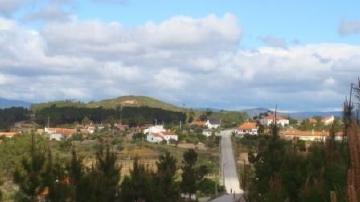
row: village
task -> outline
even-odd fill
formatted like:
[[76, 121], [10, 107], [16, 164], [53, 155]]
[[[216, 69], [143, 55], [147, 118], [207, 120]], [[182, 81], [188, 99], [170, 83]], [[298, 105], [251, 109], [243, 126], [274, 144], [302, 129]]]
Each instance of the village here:
[[[150, 143], [164, 143], [168, 144], [172, 143], [176, 143], [180, 140], [176, 131], [182, 126], [177, 126], [172, 128], [165, 128], [164, 124], [148, 124], [132, 128], [125, 124], [119, 123], [115, 123], [111, 126], [110, 124], [95, 124], [93, 123], [79, 124], [74, 127], [51, 127], [47, 126], [43, 128], [39, 128], [40, 126], [33, 122], [19, 122], [14, 125], [9, 132], [0, 132], [0, 137], [9, 138], [29, 132], [34, 132], [40, 135], [46, 136], [49, 140], [60, 141], [66, 140], [76, 135], [89, 136], [95, 133], [107, 131], [113, 133], [125, 135], [132, 139], [133, 134], [140, 133], [144, 134], [144, 140]], [[259, 135], [266, 134], [269, 128], [276, 118], [277, 123], [281, 128], [280, 137], [289, 140], [297, 139], [304, 141], [323, 141], [329, 136], [330, 126], [335, 122], [341, 125], [341, 120], [335, 116], [319, 117], [312, 117], [290, 124], [289, 119], [279, 115], [275, 118], [273, 114], [269, 114], [255, 119], [249, 119], [238, 125], [238, 127], [232, 129], [234, 134], [238, 137], [242, 137], [246, 135], [250, 135], [254, 136]], [[214, 119], [202, 120], [197, 119], [188, 124], [188, 126], [183, 126], [191, 128], [206, 137], [217, 134], [221, 126], [221, 120]], [[340, 140], [342, 139], [342, 131], [335, 132], [335, 139]]]

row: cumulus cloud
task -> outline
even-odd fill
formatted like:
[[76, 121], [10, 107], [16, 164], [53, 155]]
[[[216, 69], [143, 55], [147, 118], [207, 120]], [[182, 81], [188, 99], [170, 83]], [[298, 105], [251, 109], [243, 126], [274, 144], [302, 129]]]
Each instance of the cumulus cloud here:
[[11, 15], [11, 14], [19, 9], [27, 3], [31, 1], [32, 0], [0, 0], [0, 16], [1, 14], [6, 15]]
[[52, 54], [93, 55], [99, 58], [111, 58], [124, 56], [129, 57], [141, 55], [145, 55], [148, 57], [171, 57], [170, 51], [177, 50], [177, 52], [210, 52], [235, 48], [240, 38], [240, 29], [237, 24], [235, 16], [226, 13], [223, 17], [219, 17], [212, 15], [199, 19], [181, 16], [172, 18], [160, 23], [149, 22], [141, 26], [130, 28], [126, 28], [117, 22], [105, 23], [98, 21], [90, 21], [86, 22], [80, 21], [73, 21], [66, 23], [52, 23], [41, 32], [49, 45], [48, 53]]
[[27, 11], [22, 18], [24, 20], [28, 22], [62, 22], [69, 21], [73, 18], [75, 18], [72, 13], [72, 4], [74, 0], [39, 0], [31, 6], [32, 8]]
[[344, 36], [356, 34], [360, 34], [360, 20], [351, 20], [349, 21], [342, 21], [339, 26], [338, 30], [339, 34]]
[[287, 43], [285, 39], [279, 37], [271, 36], [263, 36], [265, 37], [260, 37], [260, 39], [264, 44], [268, 46], [275, 47], [285, 48], [287, 47]]
[[278, 103], [283, 109], [298, 110], [340, 106], [349, 82], [359, 71], [360, 46], [332, 43], [299, 45], [283, 48], [267, 46], [252, 50], [240, 49], [239, 44], [242, 30], [238, 25], [236, 17], [230, 14], [222, 16], [211, 15], [203, 18], [193, 18], [182, 16], [176, 16], [160, 23], [150, 22], [134, 27], [127, 27], [118, 22], [84, 21], [73, 19], [66, 22], [53, 22], [46, 25], [39, 31], [23, 27], [14, 21], [0, 18], [0, 54], [0, 97], [4, 97], [37, 101], [70, 98], [89, 100], [113, 97], [129, 94], [149, 95], [186, 105], [234, 108], [245, 106], [260, 106], [271, 107]]

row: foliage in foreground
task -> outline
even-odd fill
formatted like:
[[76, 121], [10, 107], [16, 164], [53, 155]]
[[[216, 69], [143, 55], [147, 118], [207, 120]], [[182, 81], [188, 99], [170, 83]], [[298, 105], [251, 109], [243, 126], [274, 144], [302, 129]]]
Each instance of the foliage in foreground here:
[[[275, 202], [282, 201], [301, 202], [330, 201], [330, 194], [335, 192], [338, 202], [346, 201], [346, 172], [348, 164], [348, 156], [346, 143], [342, 142], [336, 142], [333, 135], [324, 142], [313, 143], [306, 152], [299, 148], [297, 142], [290, 142], [280, 139], [277, 134], [277, 127], [273, 126], [272, 136], [267, 137], [258, 143], [256, 153], [250, 153], [249, 160], [253, 165], [255, 172], [247, 188], [249, 202], [255, 201], [257, 202], [264, 201]], [[255, 142], [251, 141], [252, 145]]]
[[[53, 201], [105, 202], [122, 201], [141, 201], [158, 202], [156, 201], [170, 202], [183, 201], [179, 193], [186, 193], [193, 194], [208, 188], [209, 180], [204, 178], [207, 173], [206, 166], [195, 167], [197, 160], [197, 153], [193, 150], [189, 150], [184, 153], [183, 167], [181, 167], [183, 177], [180, 182], [177, 178], [177, 173], [178, 169], [176, 159], [168, 153], [161, 155], [157, 163], [157, 172], [154, 172], [141, 164], [135, 158], [130, 175], [122, 179], [120, 174], [121, 166], [117, 162], [117, 155], [108, 147], [100, 147], [97, 153], [95, 162], [90, 166], [85, 166], [81, 157], [73, 149], [71, 161], [67, 162], [63, 162], [56, 156], [54, 156], [49, 148], [37, 146], [33, 137], [32, 147], [28, 158], [24, 158], [20, 166], [14, 173], [14, 182], [18, 185], [19, 189], [15, 201], [32, 202], [40, 200]], [[190, 191], [187, 187], [191, 187]], [[194, 177], [190, 179], [189, 176]]]

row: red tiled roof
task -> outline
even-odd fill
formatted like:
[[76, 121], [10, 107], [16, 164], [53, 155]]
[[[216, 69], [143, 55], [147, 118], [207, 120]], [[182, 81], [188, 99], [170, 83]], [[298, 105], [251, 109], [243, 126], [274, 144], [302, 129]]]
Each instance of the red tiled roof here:
[[205, 125], [205, 122], [204, 121], [196, 120], [190, 123], [192, 124], [189, 125], [203, 126]]
[[[280, 133], [283, 135], [288, 136], [319, 136], [326, 137], [330, 135], [331, 134], [327, 131], [303, 131], [295, 129], [288, 129], [290, 130], [286, 130]], [[341, 136], [343, 135], [342, 132], [339, 132], [334, 135], [336, 136]]]
[[247, 130], [256, 129], [257, 127], [255, 122], [246, 122], [242, 124], [239, 126], [240, 131], [241, 130]]
[[19, 133], [16, 132], [0, 132], [0, 137], [7, 137], [9, 138], [13, 137]]
[[[264, 119], [269, 120], [274, 120], [275, 118], [276, 117], [272, 114], [269, 115], [265, 117], [264, 118]], [[281, 117], [283, 116], [277, 115], [276, 118], [276, 120], [286, 120], [288, 119]]]
[[76, 133], [77, 131], [76, 129], [62, 128], [50, 128], [47, 130], [54, 132], [54, 133], [58, 133], [63, 135], [66, 136], [70, 136]]

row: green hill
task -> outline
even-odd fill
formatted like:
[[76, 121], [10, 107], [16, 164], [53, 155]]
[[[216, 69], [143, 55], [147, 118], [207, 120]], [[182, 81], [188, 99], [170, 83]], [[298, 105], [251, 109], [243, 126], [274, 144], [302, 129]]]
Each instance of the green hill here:
[[107, 99], [98, 101], [94, 101], [87, 103], [71, 100], [60, 101], [56, 101], [44, 103], [33, 104], [31, 107], [32, 110], [35, 111], [55, 105], [58, 107], [67, 107], [71, 106], [76, 107], [84, 107], [95, 108], [99, 107], [108, 108], [114, 108], [118, 107], [123, 106], [123, 107], [128, 106], [136, 107], [145, 106], [153, 108], [158, 108], [167, 110], [172, 111], [183, 111], [183, 109], [174, 105], [158, 100], [154, 98], [143, 96], [124, 96], [112, 99]]
[[123, 96], [113, 99], [109, 99], [103, 100], [96, 102], [91, 102], [86, 105], [89, 107], [99, 107], [101, 106], [105, 108], [115, 108], [121, 106], [131, 106], [136, 107], [145, 106], [153, 108], [159, 108], [172, 111], [182, 111], [182, 108], [176, 106], [150, 97], [144, 96]]

